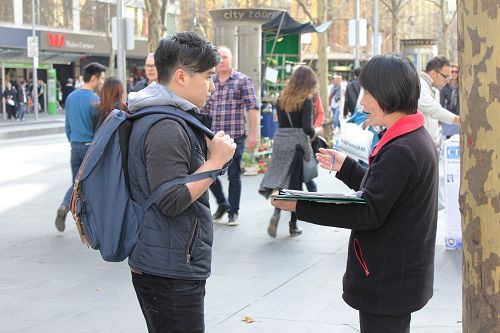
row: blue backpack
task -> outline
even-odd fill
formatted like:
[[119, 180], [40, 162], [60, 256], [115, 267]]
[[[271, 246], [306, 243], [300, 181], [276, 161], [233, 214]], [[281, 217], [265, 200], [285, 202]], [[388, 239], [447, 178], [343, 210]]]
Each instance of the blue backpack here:
[[208, 178], [214, 178], [224, 173], [226, 169], [216, 170], [193, 174], [166, 182], [157, 188], [143, 205], [139, 205], [130, 196], [127, 164], [129, 140], [134, 120], [143, 117], [153, 114], [163, 114], [167, 118], [180, 122], [184, 121], [189, 127], [201, 130], [211, 140], [215, 134], [193, 116], [176, 108], [167, 106], [156, 106], [145, 108], [130, 116], [119, 110], [112, 110], [95, 135], [76, 177], [70, 204], [70, 208], [82, 241], [86, 245], [100, 252], [105, 261], [118, 262], [127, 258], [133, 250], [139, 238], [144, 213], [153, 203], [157, 201], [162, 193], [173, 186]]

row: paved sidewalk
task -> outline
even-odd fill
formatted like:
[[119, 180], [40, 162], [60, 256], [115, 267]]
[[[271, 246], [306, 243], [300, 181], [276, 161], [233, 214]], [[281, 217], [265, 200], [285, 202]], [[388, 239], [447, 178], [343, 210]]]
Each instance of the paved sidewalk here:
[[[58, 234], [54, 226], [55, 211], [69, 184], [69, 145], [62, 134], [35, 139], [12, 140], [8, 147], [0, 146], [0, 153], [10, 156], [16, 155], [0, 166], [0, 239], [0, 332], [66, 333], [93, 332], [147, 332], [131, 283], [129, 269], [126, 263], [104, 263], [97, 252], [83, 247], [69, 215], [67, 221], [67, 231]], [[292, 238], [287, 235], [287, 214], [283, 213], [276, 240], [266, 234], [266, 227], [273, 210], [269, 203], [256, 193], [261, 179], [261, 175], [243, 177], [242, 207], [240, 213], [241, 225], [236, 227], [216, 223], [215, 229], [212, 277], [208, 279], [205, 309], [207, 333], [244, 333], [248, 332], [271, 333], [346, 333], [359, 332], [358, 314], [341, 300], [342, 278], [345, 267], [349, 231], [300, 223], [304, 230], [303, 236]], [[426, 307], [412, 315], [412, 333], [461, 333], [461, 251], [444, 249], [443, 220], [439, 220], [436, 256], [434, 296]], [[322, 169], [317, 183], [320, 191], [342, 191], [346, 188], [337, 182]], [[16, 170], [15, 176], [7, 177], [7, 170]], [[247, 316], [255, 322], [249, 323], [241, 320]]]
[[55, 115], [50, 115], [44, 112], [39, 114], [38, 118], [36, 121], [34, 114], [25, 114], [25, 121], [20, 121], [4, 119], [2, 115], [0, 115], [0, 140], [45, 135], [51, 134], [64, 133], [65, 117], [63, 113], [59, 113]]

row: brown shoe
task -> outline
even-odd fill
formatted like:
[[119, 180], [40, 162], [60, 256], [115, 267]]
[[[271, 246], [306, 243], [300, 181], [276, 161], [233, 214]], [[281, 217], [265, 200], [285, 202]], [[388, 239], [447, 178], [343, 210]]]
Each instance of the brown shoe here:
[[61, 205], [57, 211], [57, 214], [55, 222], [56, 229], [60, 232], [63, 232], [65, 229], [65, 221], [68, 210], [65, 205]]

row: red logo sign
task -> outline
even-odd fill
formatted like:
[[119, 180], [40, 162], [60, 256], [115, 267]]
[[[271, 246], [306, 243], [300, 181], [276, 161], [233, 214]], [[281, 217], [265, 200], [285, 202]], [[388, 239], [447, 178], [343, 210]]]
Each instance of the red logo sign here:
[[64, 34], [48, 33], [48, 38], [49, 46], [56, 47], [62, 47], [64, 44], [65, 37]]

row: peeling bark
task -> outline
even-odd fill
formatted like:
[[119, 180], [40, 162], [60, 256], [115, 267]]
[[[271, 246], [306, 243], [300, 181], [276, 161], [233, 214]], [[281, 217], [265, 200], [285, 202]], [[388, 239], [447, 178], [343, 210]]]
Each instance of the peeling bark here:
[[460, 115], [462, 120], [461, 139], [461, 185], [459, 202], [462, 216], [463, 244], [463, 333], [480, 333], [500, 332], [500, 189], [500, 163], [499, 159], [500, 149], [500, 76], [500, 36], [498, 32], [498, 12], [500, 8], [500, 1], [488, 0], [458, 0], [458, 10], [459, 40], [458, 45], [459, 55], [461, 92], [460, 90], [461, 106]]

